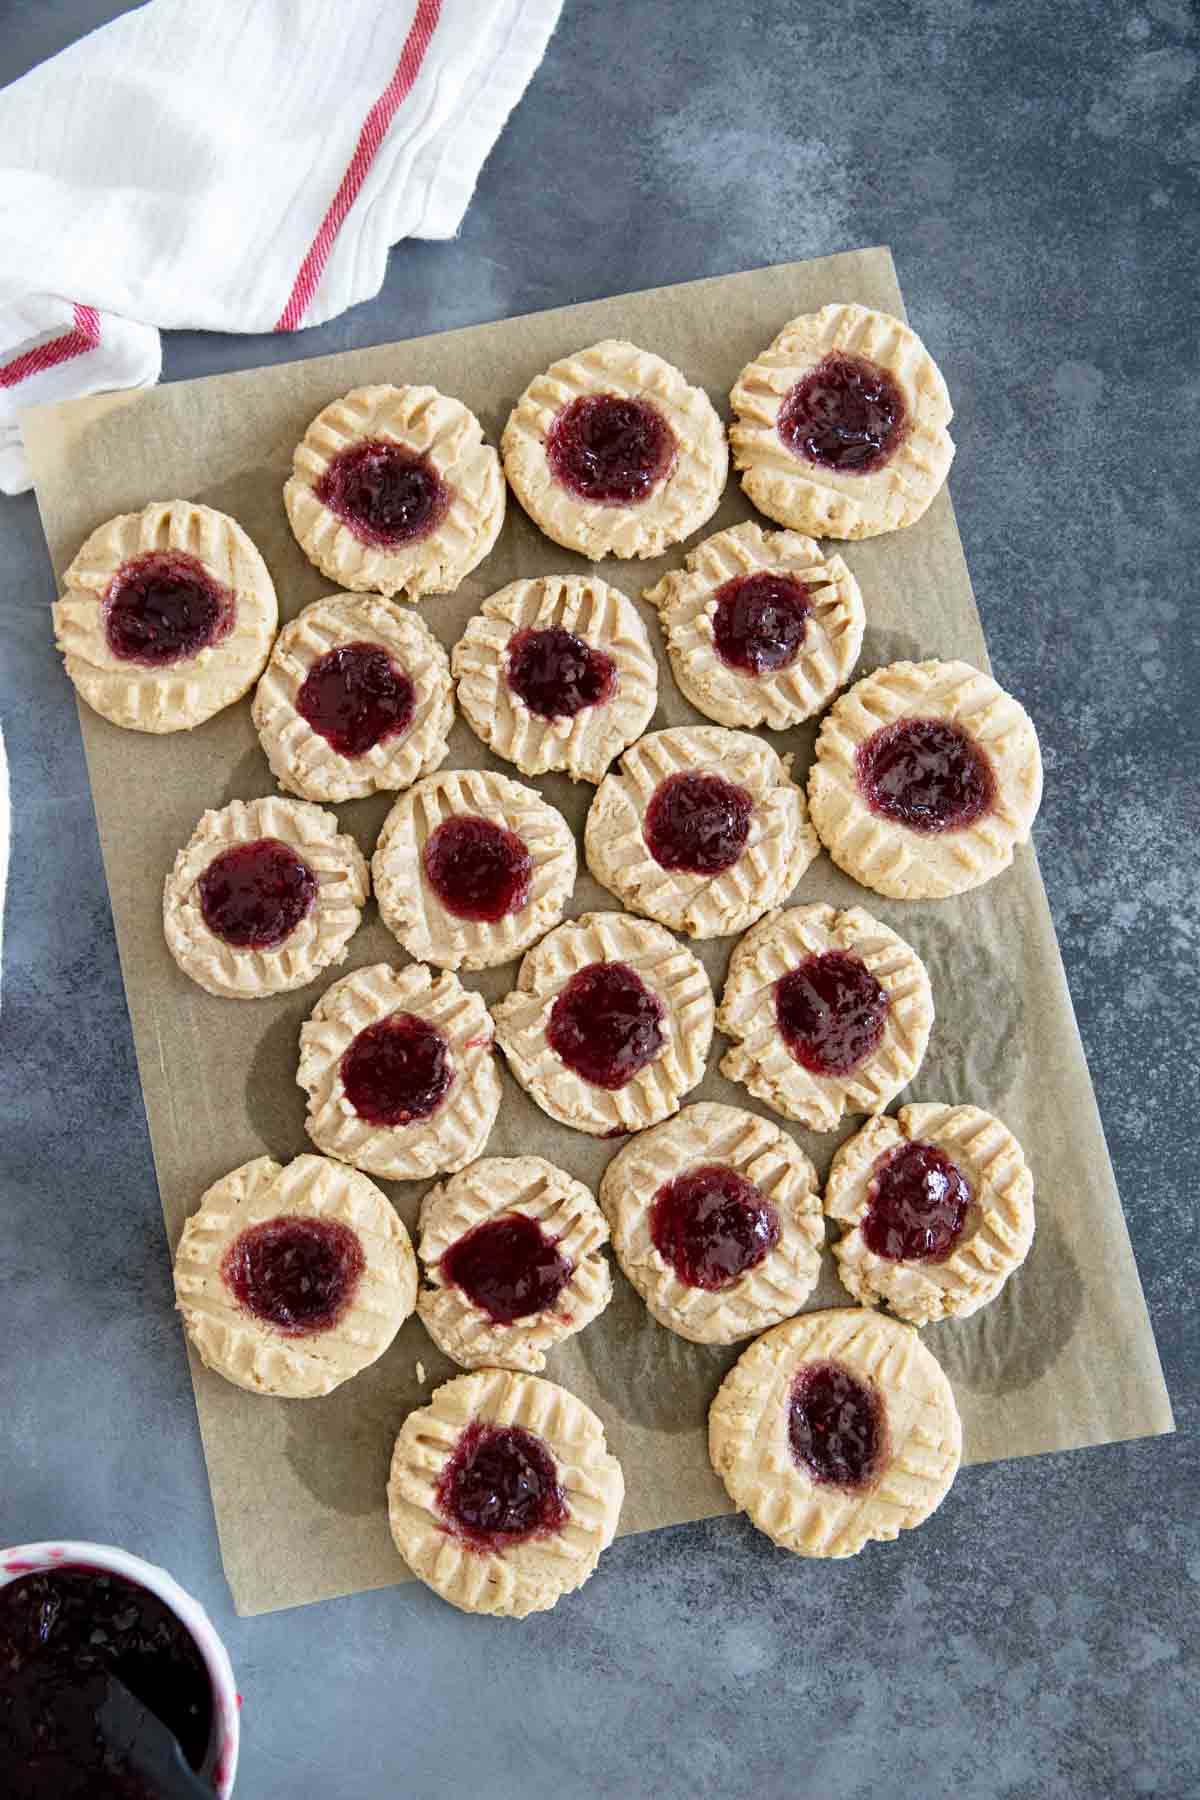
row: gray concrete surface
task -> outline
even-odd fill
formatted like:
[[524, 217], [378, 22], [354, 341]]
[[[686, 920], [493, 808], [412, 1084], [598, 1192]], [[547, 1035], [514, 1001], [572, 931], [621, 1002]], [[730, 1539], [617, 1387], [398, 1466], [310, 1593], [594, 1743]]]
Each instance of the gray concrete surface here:
[[[879, 241], [892, 244], [913, 319], [944, 367], [959, 413], [952, 487], [998, 674], [1024, 698], [1042, 728], [1049, 780], [1037, 841], [1180, 1427], [1177, 1438], [971, 1471], [926, 1529], [841, 1567], [788, 1560], [742, 1522], [719, 1521], [620, 1543], [584, 1594], [520, 1628], [463, 1619], [414, 1586], [247, 1623], [233, 1618], [224, 1591], [182, 1343], [172, 1315], [158, 1204], [72, 698], [50, 643], [51, 580], [32, 499], [0, 502], [0, 696], [13, 766], [17, 823], [0, 1034], [0, 1540], [66, 1533], [118, 1541], [166, 1563], [207, 1601], [228, 1640], [245, 1696], [245, 1800], [381, 1800], [397, 1794], [567, 1800], [583, 1795], [893, 1797], [1193, 1796], [1198, 1793], [1195, 1184], [1197, 865], [1196, 439], [1197, 15], [1183, 0], [914, 0], [570, 1], [544, 67], [490, 162], [458, 242], [399, 247], [379, 299], [299, 339], [175, 335], [166, 344], [167, 379], [408, 335], [587, 297]], [[0, 73], [6, 80], [120, 9], [101, 0], [0, 4]]]

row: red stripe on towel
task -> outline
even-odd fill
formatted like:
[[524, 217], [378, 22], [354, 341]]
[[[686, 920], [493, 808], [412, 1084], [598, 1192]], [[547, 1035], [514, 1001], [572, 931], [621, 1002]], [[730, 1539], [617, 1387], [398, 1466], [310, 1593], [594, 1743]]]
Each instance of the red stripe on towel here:
[[277, 332], [297, 329], [315, 292], [339, 230], [352, 207], [395, 114], [414, 84], [440, 16], [441, 0], [418, 0], [416, 13], [392, 78], [369, 112], [361, 131], [353, 158], [303, 262], [286, 305], [274, 327]]
[[75, 304], [73, 329], [14, 358], [0, 367], [0, 387], [12, 387], [24, 380], [96, 348], [100, 342], [101, 328], [99, 315], [93, 308]]

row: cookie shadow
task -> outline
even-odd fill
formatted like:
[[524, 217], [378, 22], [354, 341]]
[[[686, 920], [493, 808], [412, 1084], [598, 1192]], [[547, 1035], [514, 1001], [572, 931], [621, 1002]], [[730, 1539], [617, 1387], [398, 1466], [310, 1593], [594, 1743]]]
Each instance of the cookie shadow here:
[[[1011, 967], [985, 945], [982, 936], [963, 930], [962, 923], [924, 909], [897, 923], [897, 929], [910, 940], [928, 969], [936, 1013], [928, 1051], [917, 1078], [915, 1095], [905, 1091], [901, 1103], [916, 1097], [957, 1104], [974, 1103], [1003, 1116], [1003, 1103], [1029, 1058], [1029, 1033], [1022, 1029], [1023, 998]], [[958, 994], [969, 996], [967, 1005], [955, 1002]]]
[[920, 640], [911, 633], [887, 629], [869, 623], [865, 631], [860, 659], [855, 671], [855, 679], [860, 679], [863, 675], [896, 662], [905, 661], [920, 662], [929, 652], [923, 651]]
[[296, 1081], [301, 1026], [313, 1006], [312, 995], [307, 989], [270, 1003], [274, 1015], [254, 1046], [245, 1083], [246, 1112], [257, 1136], [277, 1156], [295, 1155], [312, 1148], [305, 1129], [306, 1097]]
[[343, 1515], [358, 1516], [385, 1511], [387, 1480], [396, 1437], [408, 1413], [427, 1402], [429, 1395], [415, 1371], [418, 1360], [426, 1371], [426, 1384], [433, 1386], [461, 1372], [440, 1355], [414, 1316], [408, 1320], [381, 1359], [324, 1398], [290, 1404], [287, 1417], [288, 1435], [283, 1453], [294, 1475], [322, 1505]]
[[604, 1318], [604, 1333], [582, 1332], [577, 1340], [578, 1353], [609, 1405], [623, 1418], [642, 1427], [673, 1434], [701, 1428], [721, 1381], [746, 1346], [745, 1342], [727, 1346], [694, 1344], [661, 1326], [651, 1317], [640, 1297], [618, 1269], [614, 1268], [614, 1295]]
[[234, 801], [249, 801], [273, 796], [278, 791], [265, 756], [257, 744], [242, 755], [231, 770], [218, 803], [223, 807]]
[[1059, 1222], [1043, 1212], [1038, 1219], [1034, 1241], [1024, 1265], [1011, 1277], [998, 1298], [971, 1317], [931, 1327], [922, 1335], [954, 1385], [994, 1398], [1023, 1391], [1053, 1367], [1078, 1326], [1082, 1302], [1082, 1283], [1079, 1268]]

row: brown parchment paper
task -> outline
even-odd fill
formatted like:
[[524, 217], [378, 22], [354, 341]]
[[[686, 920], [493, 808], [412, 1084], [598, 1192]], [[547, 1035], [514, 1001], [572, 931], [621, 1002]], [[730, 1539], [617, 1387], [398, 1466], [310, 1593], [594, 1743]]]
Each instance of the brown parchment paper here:
[[[1034, 855], [1028, 848], [999, 880], [954, 902], [899, 904], [859, 890], [822, 855], [802, 880], [794, 899], [865, 905], [912, 940], [930, 970], [938, 1016], [926, 1062], [902, 1100], [974, 1101], [1001, 1115], [1024, 1143], [1037, 1181], [1038, 1233], [1026, 1266], [993, 1305], [967, 1322], [929, 1327], [925, 1339], [948, 1370], [964, 1417], [968, 1460], [986, 1461], [1170, 1431], [1169, 1405]], [[465, 400], [494, 442], [526, 381], [556, 358], [606, 336], [628, 337], [676, 362], [728, 416], [727, 394], [739, 370], [791, 316], [843, 299], [904, 313], [889, 252], [875, 249], [605, 300], [392, 345], [31, 411], [24, 423], [50, 555], [59, 574], [97, 523], [156, 498], [189, 497], [234, 514], [265, 554], [286, 619], [330, 587], [292, 542], [280, 498], [294, 443], [325, 402], [361, 382], [429, 382]], [[210, 998], [177, 970], [164, 945], [160, 913], [162, 879], [204, 808], [273, 791], [245, 700], [194, 732], [159, 739], [115, 728], [83, 706], [81, 720], [170, 1246], [204, 1188], [227, 1170], [265, 1151], [283, 1161], [309, 1148], [295, 1075], [298, 1029], [325, 982], [277, 1000], [242, 1003]], [[406, 1413], [455, 1371], [413, 1318], [381, 1361], [325, 1400], [287, 1402], [246, 1395], [193, 1361], [193, 1378], [224, 1562], [238, 1611], [250, 1614], [407, 1579], [388, 1534], [383, 1493], [392, 1441]], [[598, 1410], [627, 1475], [622, 1531], [640, 1531], [730, 1510], [706, 1457], [705, 1409], [737, 1351], [691, 1345], [656, 1325], [618, 1272], [613, 1305], [594, 1325], [552, 1353], [547, 1372]], [[947, 493], [914, 529], [840, 548], [862, 584], [869, 624], [859, 673], [901, 657], [962, 657], [987, 667], [986, 650]], [[516, 577], [587, 566], [541, 536], [512, 501], [498, 547], [455, 595], [426, 600], [420, 612], [449, 647], [487, 593]], [[615, 1148], [551, 1122], [504, 1073], [504, 1102], [488, 1153], [540, 1152], [594, 1186]], [[403, 955], [370, 906], [343, 969]], [[683, 558], [679, 549], [656, 562], [604, 564], [602, 575], [632, 597]], [[580, 833], [593, 788], [552, 776], [537, 784]], [[368, 855], [390, 800], [381, 795], [337, 809]], [[683, 701], [662, 656], [660, 705], [650, 728], [704, 721]], [[458, 721], [447, 765], [508, 770]], [[758, 1104], [717, 1074], [718, 1037], [703, 1086], [687, 1098]], [[733, 478], [710, 531], [755, 516]], [[570, 913], [619, 904], [582, 872]], [[513, 965], [465, 978], [493, 1001], [513, 985]], [[823, 1175], [838, 1138], [792, 1129]], [[765, 735], [807, 769], [814, 731]], [[422, 1184], [384, 1184], [409, 1226], [414, 1224]], [[718, 994], [733, 940], [699, 947]], [[846, 1303], [829, 1258], [812, 1306]]]

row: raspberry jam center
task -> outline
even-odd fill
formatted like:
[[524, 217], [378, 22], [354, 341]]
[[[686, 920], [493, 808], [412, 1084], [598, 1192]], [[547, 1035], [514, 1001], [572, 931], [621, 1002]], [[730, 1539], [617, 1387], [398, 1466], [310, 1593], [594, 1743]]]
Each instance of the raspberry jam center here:
[[380, 646], [359, 641], [328, 651], [313, 664], [296, 695], [295, 707], [313, 730], [326, 740], [338, 754], [350, 758], [363, 755], [381, 741], [404, 732], [410, 725], [415, 707], [415, 690], [410, 679]]
[[135, 1582], [94, 1568], [65, 1564], [52, 1570], [20, 1575], [0, 1589], [0, 1762], [5, 1800], [153, 1800], [158, 1788], [134, 1773], [118, 1749], [108, 1747], [99, 1733], [96, 1715], [106, 1702], [114, 1676], [175, 1735], [192, 1770], [201, 1771], [210, 1760], [215, 1701], [203, 1657], [194, 1639], [162, 1600]]
[[441, 1273], [497, 1324], [509, 1325], [520, 1319], [551, 1309], [573, 1273], [573, 1263], [561, 1253], [535, 1220], [521, 1213], [510, 1213], [484, 1222], [455, 1241], [440, 1260]]
[[222, 1263], [222, 1277], [240, 1304], [258, 1318], [289, 1337], [331, 1329], [347, 1310], [366, 1265], [361, 1243], [355, 1232], [339, 1221], [283, 1215], [243, 1231], [228, 1248]]
[[883, 466], [901, 443], [908, 430], [908, 412], [900, 388], [887, 373], [862, 357], [833, 352], [789, 391], [780, 410], [776, 426], [781, 439], [796, 457], [849, 474], [869, 473]]
[[103, 605], [106, 643], [115, 658], [147, 667], [164, 667], [191, 658], [223, 639], [233, 626], [236, 607], [234, 592], [216, 582], [197, 558], [182, 552], [149, 552], [120, 565], [108, 588]]
[[344, 1054], [339, 1068], [345, 1094], [355, 1112], [368, 1123], [395, 1128], [430, 1116], [444, 1098], [455, 1077], [447, 1041], [440, 1031], [415, 1014], [397, 1012], [358, 1033]]
[[281, 840], [266, 838], [233, 847], [212, 859], [197, 881], [202, 918], [210, 931], [235, 948], [261, 950], [278, 948], [312, 910], [320, 886], [315, 872], [299, 854]]
[[427, 457], [388, 440], [366, 440], [336, 454], [315, 486], [316, 497], [365, 544], [388, 550], [429, 535], [444, 520], [450, 504], [450, 491]]
[[631, 505], [643, 502], [674, 465], [677, 445], [674, 434], [662, 414], [646, 400], [609, 394], [579, 396], [557, 414], [546, 440], [546, 455], [554, 478], [579, 498], [589, 502], [614, 505]]
[[610, 1090], [620, 1089], [660, 1054], [666, 1040], [662, 1027], [664, 1007], [631, 966], [619, 963], [593, 963], [571, 977], [552, 1006], [546, 1034], [550, 1047], [570, 1069], [591, 1084]]
[[533, 713], [544, 718], [572, 718], [584, 709], [608, 701], [616, 687], [616, 668], [611, 658], [561, 627], [519, 632], [511, 641], [506, 661], [506, 678], [510, 688]]
[[892, 1261], [942, 1262], [951, 1254], [961, 1235], [973, 1192], [960, 1167], [934, 1145], [918, 1141], [902, 1145], [879, 1160], [868, 1190], [868, 1207], [861, 1224], [862, 1237], [872, 1253]]
[[555, 1462], [542, 1439], [520, 1427], [473, 1423], [463, 1432], [437, 1486], [439, 1508], [468, 1546], [481, 1550], [503, 1551], [506, 1547], [559, 1529], [568, 1517], [568, 1506], [558, 1481]]
[[915, 831], [930, 834], [963, 829], [975, 823], [993, 807], [996, 779], [985, 751], [957, 725], [934, 719], [902, 719], [875, 732], [856, 752], [856, 769], [859, 788], [872, 812]]
[[650, 1235], [655, 1248], [684, 1284], [717, 1292], [763, 1261], [779, 1242], [780, 1224], [775, 1209], [756, 1186], [725, 1165], [711, 1165], [688, 1171], [657, 1189], [650, 1211]]
[[645, 813], [644, 838], [652, 857], [664, 868], [709, 876], [723, 872], [739, 860], [748, 839], [754, 801], [747, 791], [714, 775], [681, 771], [658, 784]]
[[491, 924], [520, 909], [529, 897], [533, 863], [524, 841], [516, 834], [480, 816], [447, 818], [427, 839], [423, 853], [423, 866], [427, 881], [442, 905], [457, 917]]
[[793, 1382], [789, 1398], [788, 1436], [793, 1458], [817, 1484], [853, 1490], [866, 1487], [878, 1473], [885, 1454], [886, 1426], [884, 1411], [877, 1393], [838, 1362], [824, 1362], [805, 1365]]
[[808, 588], [794, 577], [764, 572], [732, 579], [717, 590], [712, 626], [716, 654], [729, 666], [756, 677], [792, 666], [804, 644], [812, 609]]
[[810, 1073], [838, 1078], [852, 1073], [876, 1051], [883, 1035], [890, 1005], [887, 993], [859, 958], [838, 950], [809, 957], [775, 983], [775, 1008], [778, 1027], [792, 1056]]

